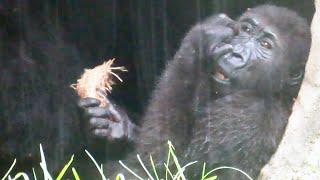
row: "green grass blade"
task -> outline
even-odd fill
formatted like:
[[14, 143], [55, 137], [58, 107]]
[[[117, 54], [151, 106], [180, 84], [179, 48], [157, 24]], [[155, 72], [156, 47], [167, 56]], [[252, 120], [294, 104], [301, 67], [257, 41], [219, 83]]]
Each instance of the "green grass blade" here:
[[[169, 165], [170, 161], [171, 154], [170, 153], [170, 144], [169, 146], [167, 156], [167, 163], [165, 163]], [[166, 166], [165, 179], [168, 180], [168, 176], [169, 172], [167, 171], [169, 170]], [[168, 141], [168, 145], [170, 142], [171, 141]]]
[[217, 178], [217, 176], [213, 176], [213, 177], [206, 178], [205, 180], [216, 180]]
[[53, 179], [48, 171], [45, 158], [43, 149], [41, 143], [40, 146], [40, 152], [41, 160], [40, 165], [43, 171], [44, 176], [44, 180], [53, 180]]
[[[181, 172], [181, 168], [182, 169], [177, 157], [176, 156], [174, 150], [175, 150], [173, 145], [172, 145], [171, 141], [168, 141], [170, 155], [171, 155], [176, 166], [178, 170], [178, 172]], [[186, 180], [186, 176], [185, 178], [184, 174], [180, 174], [180, 177], [184, 180]]]
[[103, 166], [100, 167], [96, 161], [90, 153], [86, 150], [85, 151], [86, 153], [93, 162], [98, 170], [103, 180], [107, 180], [103, 172], [103, 169], [101, 167]]
[[253, 178], [251, 178], [248, 174], [241, 170], [237, 168], [226, 166], [223, 166], [216, 168], [208, 172], [205, 176], [206, 177], [215, 171], [223, 169], [229, 169], [237, 171], [246, 176], [249, 180], [253, 180]]
[[75, 180], [80, 180], [80, 177], [77, 172], [75, 168], [73, 167], [72, 166], [72, 171], [75, 178]]
[[122, 161], [119, 161], [119, 162], [121, 165], [123, 167], [127, 170], [137, 178], [140, 180], [143, 180], [143, 178], [138, 175], [124, 164]]
[[140, 164], [146, 173], [147, 173], [148, 177], [152, 180], [154, 180], [154, 179], [151, 175], [148, 170], [145, 166], [139, 155], [137, 155], [137, 158]]
[[158, 174], [152, 157], [150, 154], [150, 160], [153, 170], [153, 171], [155, 175], [157, 180], [159, 180]]
[[[19, 174], [18, 172], [12, 180], [15, 180], [21, 177], [25, 180], [29, 180], [29, 178], [27, 174], [23, 172], [19, 172]], [[9, 179], [11, 179], [10, 177]]]
[[204, 161], [202, 171], [201, 180], [204, 180], [205, 176], [204, 178], [205, 174], [206, 164]]
[[63, 168], [56, 179], [57, 180], [61, 180], [64, 175], [65, 174], [67, 170], [70, 166], [72, 164], [74, 157], [74, 155], [72, 155], [70, 160], [69, 161]]
[[187, 167], [192, 165], [198, 162], [196, 161], [192, 161], [194, 162], [191, 162], [187, 164], [180, 169], [178, 171], [174, 177], [173, 180], [181, 178], [184, 178], [180, 176], [184, 175], [183, 176], [185, 175], [183, 174], [185, 170]]
[[32, 168], [34, 180], [37, 180], [37, 176], [36, 175], [35, 170], [36, 169]]
[[123, 174], [119, 173], [116, 177], [116, 180], [125, 180], [125, 178]]
[[12, 164], [6, 173], [2, 178], [1, 180], [5, 180], [8, 175], [9, 175], [16, 163], [16, 159], [15, 158]]
[[[165, 169], [166, 167], [166, 173], [167, 171], [170, 176], [172, 180], [174, 177], [169, 168], [167, 164], [164, 163]], [[166, 177], [167, 179], [167, 174]]]

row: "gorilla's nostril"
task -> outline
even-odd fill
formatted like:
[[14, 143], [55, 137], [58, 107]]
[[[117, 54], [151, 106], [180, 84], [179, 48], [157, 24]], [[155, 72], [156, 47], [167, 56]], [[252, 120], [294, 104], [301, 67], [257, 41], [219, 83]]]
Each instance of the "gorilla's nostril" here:
[[243, 59], [242, 55], [238, 54], [239, 53], [234, 53], [233, 56], [242, 60], [243, 60]]

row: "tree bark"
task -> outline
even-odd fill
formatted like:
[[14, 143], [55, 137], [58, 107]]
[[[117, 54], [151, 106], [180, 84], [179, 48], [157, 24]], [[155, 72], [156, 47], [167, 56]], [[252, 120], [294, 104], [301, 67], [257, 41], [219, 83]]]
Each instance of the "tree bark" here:
[[309, 179], [316, 180], [320, 179], [320, 0], [315, 0], [315, 4], [316, 10], [311, 24], [312, 42], [308, 61], [306, 67], [306, 73], [297, 99], [293, 107], [293, 111], [289, 119], [286, 131], [277, 151], [272, 158], [269, 163], [265, 166], [261, 172], [259, 179], [264, 180], [268, 179], [281, 180], [302, 179], [304, 180]]

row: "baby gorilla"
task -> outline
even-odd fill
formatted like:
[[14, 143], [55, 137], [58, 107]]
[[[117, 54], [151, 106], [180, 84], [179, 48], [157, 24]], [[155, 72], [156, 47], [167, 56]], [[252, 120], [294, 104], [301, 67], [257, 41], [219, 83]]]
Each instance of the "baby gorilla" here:
[[[294, 97], [296, 96], [303, 78], [304, 68], [310, 45], [310, 32], [307, 22], [294, 12], [285, 8], [268, 5], [263, 5], [247, 10], [236, 22], [224, 15], [213, 16], [192, 28], [186, 36], [173, 60], [169, 62], [153, 94], [137, 135], [134, 130], [137, 126], [132, 126], [128, 117], [119, 107], [104, 108], [96, 107], [98, 100], [90, 99], [81, 99], [80, 104], [86, 107], [91, 118], [90, 122], [93, 128], [93, 134], [110, 139], [123, 138], [135, 141], [136, 145], [135, 152], [131, 153], [126, 162], [129, 167], [136, 168], [139, 175], [144, 172], [134, 157], [137, 152], [147, 160], [149, 153], [162, 167], [166, 157], [166, 141], [171, 140], [174, 144], [178, 154], [182, 156], [182, 161], [200, 161], [187, 171], [190, 179], [197, 178], [202, 171], [202, 162], [207, 162], [207, 169], [223, 166], [231, 166], [247, 172], [251, 177], [256, 178], [261, 168], [267, 163], [279, 144], [287, 123]], [[222, 170], [217, 172], [220, 179], [241, 179], [246, 177], [237, 172], [229, 170]], [[121, 138], [112, 134], [122, 134]]]

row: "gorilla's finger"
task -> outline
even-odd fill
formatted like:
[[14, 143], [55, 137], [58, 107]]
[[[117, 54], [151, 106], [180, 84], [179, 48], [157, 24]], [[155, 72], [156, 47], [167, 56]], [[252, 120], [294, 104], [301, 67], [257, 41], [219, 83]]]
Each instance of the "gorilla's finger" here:
[[234, 20], [233, 20], [227, 15], [223, 13], [219, 14], [218, 13], [218, 17], [221, 18], [218, 20], [220, 20], [219, 24], [227, 26], [231, 26], [230, 25], [235, 23]]
[[237, 23], [228, 16], [225, 14], [219, 14], [218, 16], [221, 20], [221, 25], [226, 25], [224, 26], [231, 28], [229, 29], [233, 30], [233, 33], [236, 34], [237, 34], [238, 30], [238, 23]]
[[219, 25], [226, 26], [230, 23], [234, 23], [235, 21], [233, 20], [227, 15], [223, 13], [219, 13], [221, 14], [218, 14], [214, 16], [209, 18], [205, 21], [204, 20], [204, 24], [211, 25]]
[[107, 129], [109, 126], [109, 120], [104, 118], [100, 118], [94, 117], [90, 119], [90, 124], [91, 128], [96, 129]]
[[88, 98], [81, 98], [78, 102], [78, 106], [83, 108], [92, 107], [98, 106], [100, 105], [100, 101], [98, 99], [94, 98], [86, 97]]
[[209, 55], [211, 55], [212, 56], [214, 60], [216, 60], [220, 58], [222, 56], [233, 51], [233, 46], [229, 44], [225, 44], [225, 45], [218, 47], [211, 47], [210, 50]]
[[110, 116], [110, 110], [109, 112], [108, 108], [102, 107], [89, 107], [89, 109], [88, 107], [86, 111], [90, 116], [97, 117], [106, 117]]
[[226, 39], [226, 38], [233, 37], [235, 33], [233, 29], [231, 27], [225, 26], [216, 26], [214, 30], [208, 29], [205, 30], [206, 39], [207, 38], [209, 38], [209, 42], [220, 42]]
[[208, 30], [204, 33], [206, 33], [206, 38], [208, 45], [208, 51], [211, 52], [218, 46], [222, 43], [228, 42], [232, 37], [234, 37], [235, 32], [231, 28], [224, 26], [218, 26], [213, 30]]
[[93, 129], [93, 134], [98, 137], [109, 137], [110, 135], [110, 130], [106, 129], [95, 129], [94, 131]]
[[229, 39], [234, 37], [237, 32], [235, 31], [233, 27], [230, 27], [233, 25], [229, 25], [223, 28], [221, 28], [221, 32], [219, 37], [218, 35], [219, 40], [222, 42], [228, 41]]
[[224, 13], [220, 13], [219, 15], [218, 13], [218, 17], [223, 19], [224, 21], [229, 20], [227, 21], [232, 21], [232, 20], [228, 15]]

